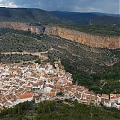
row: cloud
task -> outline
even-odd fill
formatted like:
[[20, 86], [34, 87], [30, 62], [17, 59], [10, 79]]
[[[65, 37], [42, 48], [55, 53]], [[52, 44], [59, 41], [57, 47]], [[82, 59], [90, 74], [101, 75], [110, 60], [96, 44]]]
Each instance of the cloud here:
[[119, 13], [120, 9], [119, 11], [120, 0], [0, 0], [0, 4], [2, 4], [2, 6], [17, 7], [24, 7], [33, 8], [37, 8], [50, 11], [56, 10], [63, 11], [69, 11], [86, 12], [97, 12], [114, 13]]
[[0, 7], [8, 7], [15, 8], [20, 7], [13, 2], [8, 0], [7, 0], [0, 0]]

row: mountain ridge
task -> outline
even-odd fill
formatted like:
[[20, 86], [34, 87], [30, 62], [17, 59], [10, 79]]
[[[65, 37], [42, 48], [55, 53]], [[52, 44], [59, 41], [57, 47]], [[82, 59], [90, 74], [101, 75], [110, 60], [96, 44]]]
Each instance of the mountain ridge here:
[[[104, 20], [100, 19], [101, 17], [105, 16], [111, 18], [104, 22], [106, 24], [103, 24], [103, 25], [107, 24], [105, 25], [110, 25], [117, 24], [117, 23], [116, 20], [117, 18], [117, 21], [120, 21], [120, 15], [118, 14], [109, 14], [105, 13], [93, 12], [71, 12], [57, 11], [52, 11], [52, 13], [60, 17], [70, 21], [73, 23], [78, 24], [91, 24], [91, 21], [93, 21], [93, 19], [96, 23], [97, 21], [100, 20], [99, 21], [101, 24], [102, 25], [102, 24]], [[120, 23], [118, 23], [118, 25], [120, 25]], [[96, 21], [94, 20], [97, 19], [98, 19], [98, 20], [96, 20]], [[113, 20], [112, 21], [112, 22], [109, 21]]]
[[[120, 19], [120, 15], [118, 14], [110, 14], [95, 12], [72, 12], [56, 11], [46, 11], [41, 9], [35, 8], [12, 8], [0, 7], [0, 21], [4, 21], [19, 22], [40, 23], [44, 24], [53, 23], [57, 23], [55, 24], [61, 23], [65, 23], [82, 24], [86, 24], [88, 25], [93, 21], [97, 22], [98, 20], [95, 19], [100, 19], [99, 20], [99, 22], [103, 23], [103, 20], [101, 19], [98, 18], [101, 18], [103, 16], [111, 17], [111, 19], [108, 19], [105, 23], [109, 25], [112, 25], [116, 23], [117, 25], [120, 25], [117, 23], [116, 22], [116, 18], [118, 22]], [[108, 22], [112, 20], [112, 23], [110, 22], [111, 23]]]
[[36, 23], [34, 22], [40, 23], [44, 23], [42, 24], [49, 23], [66, 23], [67, 21], [63, 19], [56, 16], [50, 12], [35, 8], [7, 8], [3, 7], [2, 9], [0, 6], [0, 21], [4, 21], [19, 22], [23, 22], [27, 23], [25, 22]]

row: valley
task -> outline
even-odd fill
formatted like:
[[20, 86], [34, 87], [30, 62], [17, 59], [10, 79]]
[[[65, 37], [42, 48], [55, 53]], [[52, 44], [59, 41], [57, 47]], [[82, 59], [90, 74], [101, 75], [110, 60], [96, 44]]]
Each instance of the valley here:
[[[47, 61], [52, 63], [57, 60], [60, 59], [66, 70], [73, 74], [74, 79], [73, 81], [75, 85], [76, 81], [79, 85], [83, 85], [87, 87], [97, 93], [108, 93], [106, 94], [115, 93], [119, 93], [119, 77], [120, 73], [119, 70], [120, 66], [120, 62], [119, 49], [112, 50], [105, 48], [94, 48], [75, 42], [55, 36], [51, 35], [47, 36], [48, 35], [39, 35], [31, 34], [30, 32], [20, 31], [10, 29], [10, 33], [9, 34], [9, 29], [1, 29], [1, 33], [5, 35], [0, 37], [1, 39], [0, 43], [1, 45], [1, 61], [5, 63], [9, 61], [9, 63], [15, 61], [13, 62], [38, 61], [40, 60], [42, 62]], [[109, 77], [109, 72], [110, 72], [112, 71], [114, 75]], [[108, 73], [108, 77], [104, 77], [106, 73], [107, 71]], [[104, 87], [103, 84], [107, 82], [107, 83]], [[103, 78], [104, 82], [100, 82]], [[111, 86], [109, 89], [107, 89], [109, 85], [110, 86]], [[13, 56], [16, 54], [18, 57]], [[6, 57], [2, 56], [6, 54]], [[115, 84], [112, 87], [111, 84]], [[28, 57], [28, 55], [30, 56], [32, 57]], [[8, 59], [7, 61], [5, 60]], [[116, 71], [115, 73], [113, 72]]]
[[[67, 119], [70, 114], [74, 113], [73, 119], [81, 119], [87, 120], [93, 118], [93, 120], [101, 119], [105, 120], [109, 117], [109, 120], [119, 120], [120, 100], [120, 34], [119, 23], [115, 24], [119, 19], [118, 16], [114, 16], [114, 15], [106, 17], [102, 13], [88, 13], [81, 14], [71, 13], [65, 18], [60, 16], [69, 13], [50, 12], [39, 9], [17, 8], [0, 8], [0, 112], [0, 120], [7, 120], [9, 119], [14, 120], [14, 114], [19, 119], [33, 120], [46, 119], [58, 117]], [[80, 20], [75, 21], [76, 17], [81, 18]], [[74, 19], [69, 17], [74, 14]], [[81, 112], [79, 115], [78, 113], [81, 107]], [[108, 22], [110, 18], [112, 21]], [[90, 116], [87, 116], [88, 112]], [[76, 115], [74, 111], [76, 111]]]

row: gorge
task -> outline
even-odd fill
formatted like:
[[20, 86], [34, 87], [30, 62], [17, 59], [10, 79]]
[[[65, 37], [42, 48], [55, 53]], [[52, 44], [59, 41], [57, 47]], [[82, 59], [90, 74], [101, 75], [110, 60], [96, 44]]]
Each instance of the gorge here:
[[62, 38], [77, 42], [88, 46], [98, 48], [102, 48], [115, 49], [120, 48], [120, 40], [119, 36], [102, 36], [94, 35], [82, 32], [72, 29], [65, 28], [58, 26], [54, 25], [50, 26], [51, 25], [45, 25], [39, 24], [37, 25], [33, 24], [33, 25], [29, 23], [12, 22], [0, 22], [0, 28], [8, 28], [17, 30], [30, 31], [31, 33], [42, 34], [58, 36]]

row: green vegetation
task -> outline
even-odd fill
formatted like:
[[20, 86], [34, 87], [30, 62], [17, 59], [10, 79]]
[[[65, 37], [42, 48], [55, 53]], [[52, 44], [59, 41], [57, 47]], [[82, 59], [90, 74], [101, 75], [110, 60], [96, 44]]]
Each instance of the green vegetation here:
[[[74, 83], [78, 83], [78, 85], [82, 85], [88, 87], [88, 88], [96, 93], [108, 93], [106, 94], [115, 93], [120, 93], [120, 81], [119, 83], [120, 77], [120, 63], [119, 61], [120, 58], [118, 54], [119, 53], [119, 49], [117, 50], [99, 49], [90, 48], [90, 47], [76, 43], [69, 41], [65, 40], [58, 38], [58, 40], [55, 39], [57, 38], [49, 38], [49, 45], [51, 45], [53, 49], [52, 51], [49, 51], [48, 56], [50, 61], [54, 61], [58, 59], [59, 58], [61, 59], [62, 63], [65, 67], [66, 71], [67, 71], [73, 74]], [[115, 64], [111, 66], [107, 66], [107, 62], [109, 64], [114, 63], [116, 63]], [[44, 38], [47, 43], [47, 39], [46, 37]], [[116, 62], [114, 60], [116, 59], [114, 58], [118, 58], [115, 60], [119, 60]], [[54, 44], [53, 42], [54, 40]]]
[[94, 35], [105, 36], [116, 36], [114, 37], [119, 36], [120, 36], [120, 30], [119, 26], [111, 26], [113, 25], [109, 26], [97, 25], [86, 25], [72, 24], [60, 24], [56, 25], [58, 26], [71, 29], [76, 30], [82, 32], [83, 32]]
[[69, 62], [67, 61], [62, 61], [62, 63], [64, 66], [66, 70], [67, 71], [71, 73], [72, 73], [73, 80], [74, 84], [82, 85], [87, 87], [91, 92], [91, 90], [95, 92], [96, 94], [99, 93], [99, 94], [106, 93], [106, 94], [115, 93], [115, 94], [118, 93], [120, 94], [120, 70], [113, 70], [108, 72], [93, 74], [89, 74], [85, 72], [80, 71], [75, 69], [71, 66], [69, 66]]
[[41, 64], [41, 61], [39, 57], [35, 62], [36, 63]]
[[[60, 58], [67, 71], [73, 74], [74, 82], [74, 83], [78, 83], [78, 85], [82, 85], [87, 87], [97, 93], [108, 93], [106, 94], [115, 93], [120, 93], [120, 81], [119, 83], [120, 78], [119, 73], [120, 75], [120, 49], [113, 50], [96, 48], [92, 48], [88, 46], [58, 37], [53, 36], [39, 35], [32, 34], [29, 32], [18, 31], [7, 29], [3, 29], [3, 31], [1, 30], [0, 43], [1, 44], [0, 48], [0, 52], [7, 52], [14, 51], [23, 52], [21, 51], [36, 52], [47, 51], [49, 52], [45, 55], [48, 55], [49, 59], [48, 61], [52, 63]], [[13, 54], [10, 58], [10, 56], [3, 56], [1, 59], [2, 61], [7, 60], [11, 60], [14, 62], [18, 62], [22, 60], [24, 61], [27, 60], [35, 60], [35, 62], [40, 63], [41, 63], [40, 59], [34, 57], [30, 55], [25, 57], [19, 55], [15, 56]], [[10, 33], [8, 32], [11, 31]]]
[[27, 61], [33, 61], [40, 58], [37, 57], [39, 56], [34, 56], [30, 54], [23, 54], [25, 55], [19, 54], [11, 54], [3, 55], [5, 54], [0, 54], [0, 62], [5, 63], [17, 63]]
[[3, 110], [0, 114], [0, 120], [69, 120], [67, 119], [74, 120], [90, 120], [88, 119], [95, 120], [118, 120], [120, 119], [120, 115], [119, 110], [118, 110], [114, 108], [110, 108], [100, 107], [100, 108], [92, 106], [93, 105], [88, 106], [88, 105], [78, 103], [76, 100], [73, 102], [70, 100], [60, 101], [62, 100], [57, 100], [55, 101], [44, 101], [37, 104], [34, 104], [34, 102], [29, 102], [21, 103], [15, 106], [13, 107], [15, 108], [10, 108]]
[[0, 8], [0, 21], [5, 22], [5, 21], [12, 22], [18, 22], [33, 23], [41, 23], [45, 24], [50, 23], [65, 23], [66, 21], [67, 20], [62, 20], [64, 19], [58, 17], [51, 13], [40, 9], [32, 8]]
[[[49, 50], [48, 56], [51, 61], [57, 60], [59, 58], [66, 63], [68, 63], [70, 67], [71, 66], [76, 70], [84, 71], [89, 73], [93, 73], [93, 72], [97, 73], [101, 72], [110, 71], [114, 69], [119, 69], [120, 67], [119, 63], [120, 63], [119, 59], [120, 59], [119, 53], [119, 49], [113, 50], [106, 49], [94, 48], [88, 47], [90, 46], [82, 45], [82, 44], [67, 40], [52, 36], [51, 37], [45, 36], [43, 36], [43, 38], [41, 40], [51, 47], [53, 48], [53, 50]], [[108, 66], [109, 63], [112, 66]]]
[[[115, 93], [120, 93], [120, 49], [112, 50], [106, 49], [94, 48], [74, 42], [57, 37], [53, 36], [39, 35], [33, 34], [32, 35], [30, 31], [26, 32], [9, 29], [0, 28], [0, 57], [0, 62], [19, 62], [24, 61], [35, 60], [35, 62], [40, 64], [41, 60], [37, 56], [27, 55], [23, 55], [15, 54], [5, 55], [1, 54], [3, 52], [24, 52], [22, 51], [31, 52], [37, 52], [48, 51], [49, 62], [53, 62], [56, 60], [60, 59], [65, 68], [65, 70], [71, 73], [74, 80], [74, 84], [82, 85], [87, 87], [96, 93], [108, 93], [106, 94]], [[17, 105], [12, 108], [6, 108], [0, 112], [0, 120], [69, 120], [67, 119], [74, 120], [120, 120], [120, 114], [118, 110], [114, 108], [97, 107], [91, 106], [93, 105], [88, 106], [83, 104], [80, 104], [76, 101], [67, 100], [63, 101], [57, 100], [55, 101], [44, 101], [37, 104], [33, 102], [29, 102], [21, 103]], [[0, 21], [28, 22], [32, 25], [38, 26], [42, 24], [57, 23], [58, 26], [67, 28], [94, 35], [119, 37], [120, 33], [120, 30], [118, 26], [108, 26], [92, 25], [60, 24], [63, 23], [68, 23], [65, 21], [55, 16], [48, 12], [43, 11], [38, 9], [20, 9], [0, 8]], [[62, 93], [57, 93], [57, 95], [62, 95]], [[52, 47], [54, 49], [48, 49]]]
[[63, 92], [59, 92], [55, 95], [60, 96], [64, 95], [63, 94]]
[[79, 12], [70, 12], [56, 11], [52, 11], [52, 13], [71, 22], [75, 24], [90, 24], [94, 25], [92, 24], [97, 25], [107, 25], [105, 26], [110, 25], [120, 25], [120, 20], [119, 15], [111, 14], [112, 15], [104, 13], [86, 12], [88, 13], [84, 12], [83, 13]]
[[109, 16], [103, 15], [105, 16], [102, 16], [91, 19], [91, 24], [94, 25], [105, 25], [105, 26], [109, 25], [120, 26], [120, 18], [119, 17], [115, 17]]
[[45, 51], [47, 50], [47, 46], [40, 41], [39, 41], [36, 39], [32, 37], [24, 36], [26, 35], [14, 34], [9, 33], [7, 34], [3, 35], [5, 36], [0, 36], [0, 46], [1, 44], [0, 48], [0, 52], [21, 52], [25, 51], [30, 52], [38, 52]]

